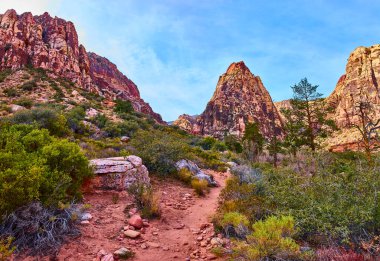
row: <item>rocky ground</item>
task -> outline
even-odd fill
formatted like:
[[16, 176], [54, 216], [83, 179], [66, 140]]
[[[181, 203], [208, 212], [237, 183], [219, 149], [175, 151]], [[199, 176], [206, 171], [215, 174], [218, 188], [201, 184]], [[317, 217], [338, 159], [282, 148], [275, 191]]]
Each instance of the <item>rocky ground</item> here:
[[[216, 180], [221, 186], [210, 190], [209, 194], [204, 197], [197, 196], [192, 189], [175, 180], [160, 180], [153, 178], [152, 183], [159, 197], [162, 214], [159, 219], [147, 221], [143, 219], [143, 224], [139, 224], [139, 220], [134, 220], [136, 228], [128, 223], [128, 215], [134, 214], [132, 209], [126, 213], [125, 209], [133, 203], [132, 199], [126, 192], [96, 191], [86, 193], [84, 201], [92, 217], [81, 225], [82, 236], [72, 240], [63, 246], [58, 255], [57, 260], [94, 260], [109, 261], [116, 257], [114, 252], [118, 250], [131, 250], [136, 254], [131, 260], [142, 260], [146, 261], [155, 260], [221, 260], [210, 252], [211, 248], [220, 244], [228, 244], [228, 240], [224, 239], [214, 233], [213, 226], [210, 222], [218, 203], [218, 197], [224, 185], [228, 174], [209, 171], [205, 171], [214, 176]], [[38, 260], [34, 258], [23, 258], [23, 260]], [[140, 225], [144, 225], [141, 229], [137, 229]]]

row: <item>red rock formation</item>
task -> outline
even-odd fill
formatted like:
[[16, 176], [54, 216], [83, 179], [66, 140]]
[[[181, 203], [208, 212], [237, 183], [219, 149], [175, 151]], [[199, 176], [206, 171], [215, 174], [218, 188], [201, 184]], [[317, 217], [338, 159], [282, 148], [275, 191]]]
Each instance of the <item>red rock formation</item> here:
[[267, 137], [272, 136], [271, 118], [273, 117], [275, 124], [276, 133], [281, 136], [282, 134], [282, 122], [278, 112], [272, 101], [270, 96], [259, 77], [253, 75], [243, 62], [238, 62], [230, 65], [226, 73], [220, 76], [216, 89], [204, 112], [199, 116], [195, 118], [189, 118], [189, 116], [183, 115], [174, 123], [184, 129], [197, 134], [214, 136], [220, 138], [229, 133], [241, 137], [244, 133], [247, 122], [257, 122], [263, 135]]
[[157, 121], [162, 122], [161, 116], [153, 112], [152, 108], [145, 102], [141, 98], [136, 85], [119, 71], [116, 66], [105, 58], [99, 56], [93, 53], [87, 53], [85, 48], [79, 44], [77, 32], [73, 23], [56, 17], [52, 18], [47, 12], [40, 16], [34, 16], [30, 13], [24, 13], [19, 15], [13, 10], [9, 10], [4, 14], [0, 16], [0, 69], [11, 68], [16, 69], [28, 65], [43, 68], [51, 71], [56, 75], [67, 78], [86, 90], [97, 93], [111, 99], [119, 98], [131, 101], [136, 111], [152, 115]]
[[339, 127], [348, 127], [352, 123], [358, 122], [358, 118], [352, 114], [353, 109], [361, 97], [367, 96], [369, 101], [373, 104], [376, 113], [375, 117], [380, 119], [380, 92], [379, 88], [380, 74], [380, 45], [375, 45], [368, 48], [364, 47], [359, 47], [350, 54], [346, 68], [346, 72], [339, 80], [333, 93], [327, 98], [327, 102], [335, 109], [332, 117], [336, 122]]

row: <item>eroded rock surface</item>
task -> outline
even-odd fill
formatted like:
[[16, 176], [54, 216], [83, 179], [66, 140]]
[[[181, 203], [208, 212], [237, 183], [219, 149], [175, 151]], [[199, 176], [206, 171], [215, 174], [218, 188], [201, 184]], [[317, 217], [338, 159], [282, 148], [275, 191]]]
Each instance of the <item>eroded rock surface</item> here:
[[149, 185], [150, 182], [149, 175], [147, 168], [142, 164], [141, 158], [134, 156], [130, 156], [126, 157], [119, 157], [99, 159], [94, 159], [90, 161], [90, 165], [94, 167], [94, 172], [97, 176], [93, 186], [105, 189], [124, 190], [128, 188], [133, 184], [142, 184]]
[[[264, 136], [272, 136], [274, 132], [281, 137], [283, 132], [282, 127], [282, 121], [276, 107], [274, 105], [271, 97], [258, 76], [254, 76], [243, 62], [237, 62], [230, 65], [226, 73], [220, 76], [214, 95], [208, 103], [204, 112], [198, 117], [183, 115], [172, 124], [174, 124], [194, 134], [208, 135], [221, 138], [228, 134], [232, 134], [241, 137], [245, 131], [246, 124], [250, 122], [255, 122], [259, 124], [260, 129]], [[274, 128], [272, 128], [272, 120], [274, 123]]]
[[333, 93], [327, 98], [328, 103], [334, 108], [334, 112], [331, 117], [336, 121], [338, 127], [348, 127], [353, 123], [358, 123], [358, 117], [353, 114], [353, 109], [359, 100], [360, 99], [366, 96], [368, 101], [374, 106], [375, 115], [376, 119], [380, 117], [380, 94], [379, 90], [380, 78], [380, 45], [375, 45], [370, 47], [359, 47], [350, 54], [346, 67], [346, 73], [342, 76], [340, 78]]
[[38, 16], [34, 16], [29, 12], [18, 15], [15, 10], [10, 9], [0, 16], [0, 69], [10, 68], [15, 69], [30, 65], [52, 71], [55, 75], [69, 79], [84, 89], [112, 99], [119, 98], [131, 101], [135, 110], [153, 116], [157, 121], [162, 122], [161, 116], [153, 112], [152, 108], [141, 98], [137, 86], [117, 69], [116, 65], [105, 58], [93, 53], [87, 52], [84, 46], [79, 44], [77, 32], [73, 23], [57, 17], [51, 17], [48, 13]]

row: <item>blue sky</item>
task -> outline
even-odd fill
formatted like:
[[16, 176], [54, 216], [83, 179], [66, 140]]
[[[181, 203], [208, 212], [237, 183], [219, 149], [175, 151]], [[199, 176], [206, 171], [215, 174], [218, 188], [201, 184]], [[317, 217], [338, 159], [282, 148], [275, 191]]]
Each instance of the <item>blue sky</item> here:
[[373, 0], [340, 1], [328, 0], [278, 0], [274, 1], [236, 0], [61, 0], [0, 0], [0, 12], [13, 7], [17, 12], [31, 11], [35, 14], [41, 14], [45, 11], [75, 23], [81, 43], [85, 45], [86, 49], [106, 57], [116, 64], [118, 68], [138, 85], [142, 97], [167, 121], [174, 120], [182, 113], [197, 114], [202, 112], [214, 91], [218, 78], [232, 62], [243, 60], [255, 75], [259, 75], [275, 102], [292, 96], [290, 86], [307, 76], [309, 81], [320, 86], [320, 92], [327, 95], [333, 90], [338, 79], [345, 72], [345, 65], [350, 52], [359, 46], [369, 46], [380, 42], [380, 2]]

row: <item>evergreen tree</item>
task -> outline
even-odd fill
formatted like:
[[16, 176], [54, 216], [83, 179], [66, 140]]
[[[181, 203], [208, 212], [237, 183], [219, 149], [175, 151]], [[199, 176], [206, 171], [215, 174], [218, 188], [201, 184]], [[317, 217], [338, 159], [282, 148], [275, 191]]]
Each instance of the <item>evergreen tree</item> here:
[[313, 85], [308, 82], [307, 78], [304, 78], [297, 84], [291, 87], [293, 90], [293, 99], [290, 100], [291, 108], [286, 116], [291, 121], [286, 125], [288, 125], [286, 130], [290, 136], [288, 139], [293, 142], [291, 146], [296, 146], [305, 145], [311, 148], [311, 150], [315, 151], [317, 147], [317, 137], [326, 137], [329, 132], [335, 127], [334, 121], [326, 119], [326, 116], [329, 110], [322, 98], [323, 95], [317, 91], [318, 85]]
[[265, 141], [263, 136], [260, 132], [259, 127], [257, 123], [253, 122], [254, 123], [249, 123], [246, 125], [245, 132], [243, 137], [244, 147], [244, 151], [248, 159], [254, 162], [261, 151], [262, 153], [264, 142]]

